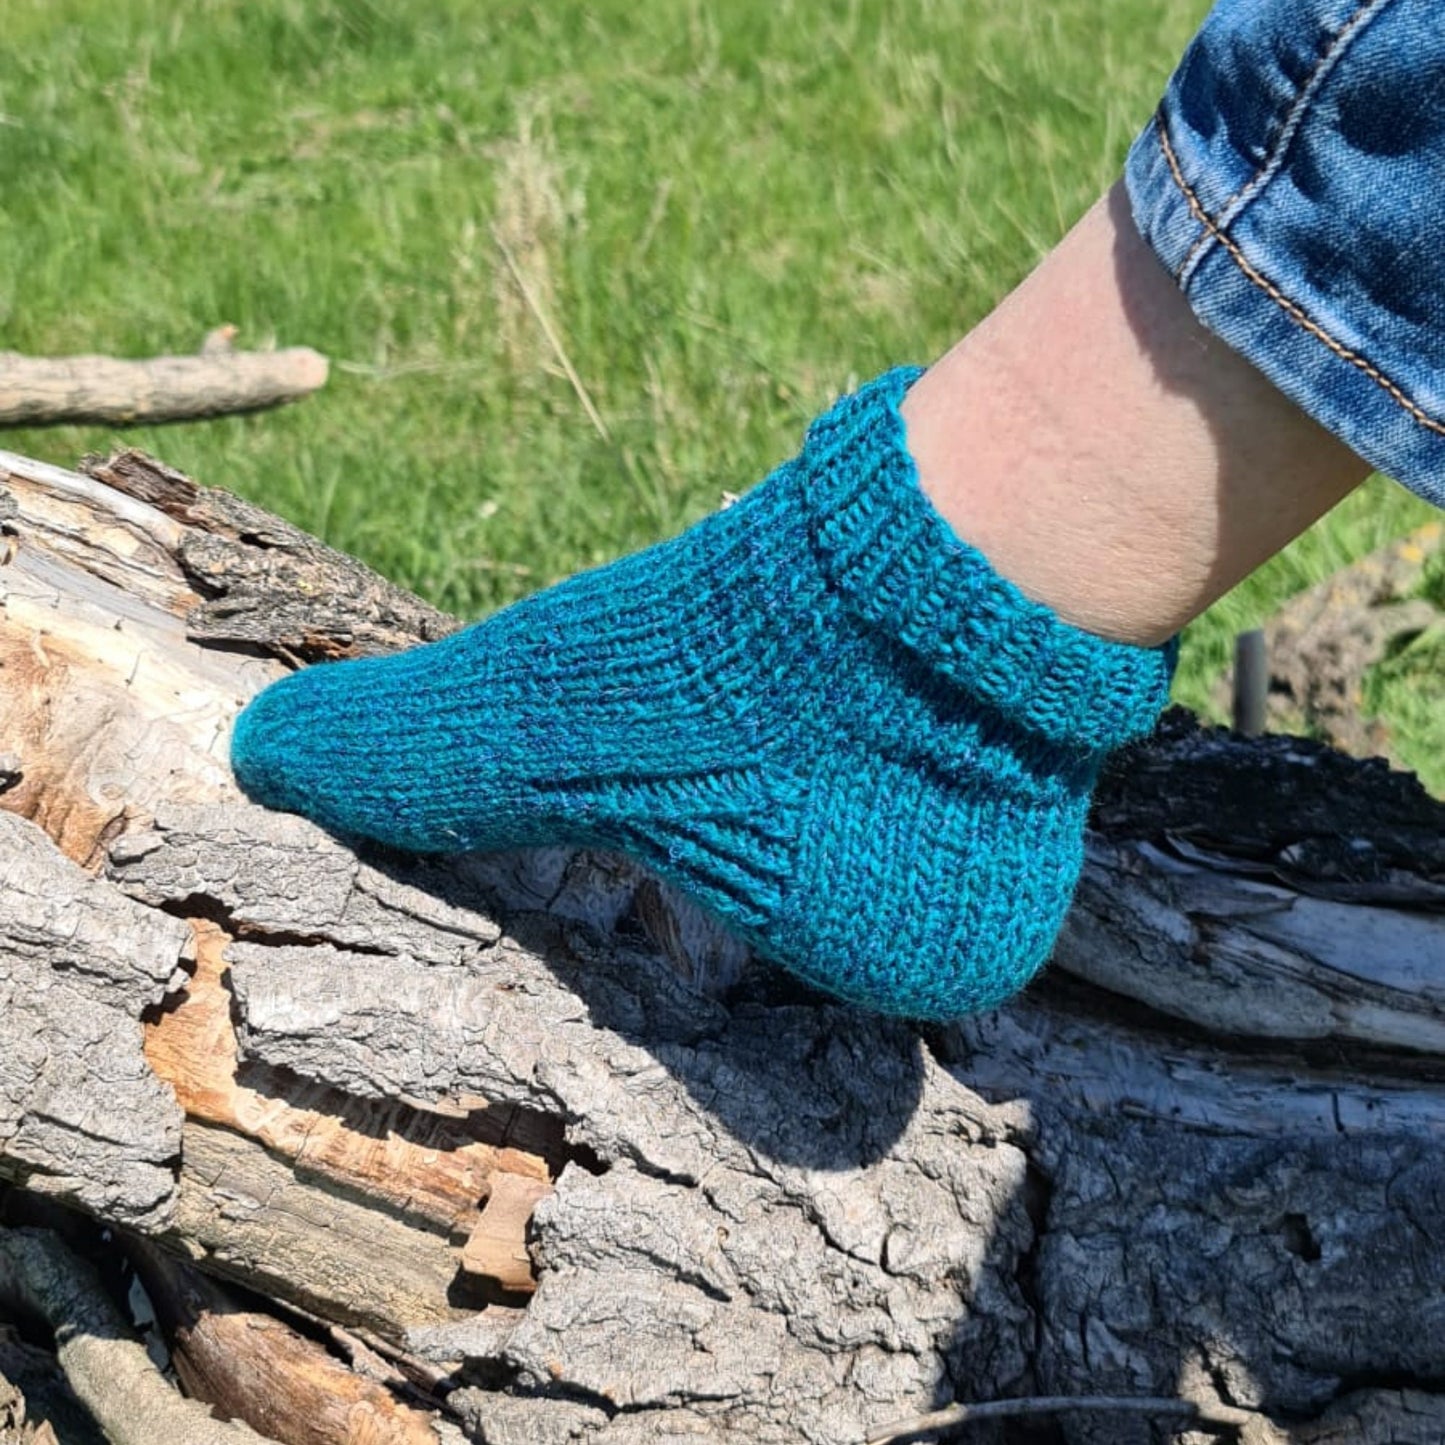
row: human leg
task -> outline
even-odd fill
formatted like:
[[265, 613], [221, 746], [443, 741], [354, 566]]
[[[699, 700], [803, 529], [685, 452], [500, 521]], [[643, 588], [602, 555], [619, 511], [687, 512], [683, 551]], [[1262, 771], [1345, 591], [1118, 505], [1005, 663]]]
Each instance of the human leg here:
[[[1445, 27], [1433, 0], [1220, 0], [1192, 44], [1128, 161], [1127, 186], [1136, 225], [1126, 219], [1122, 185], [1101, 202], [1006, 302], [930, 371], [904, 407], [923, 485], [950, 521], [1023, 589], [1085, 628], [1129, 641], [1152, 643], [1176, 630], [1338, 500], [1373, 466], [1445, 506]], [[1106, 253], [1114, 257], [1114, 284], [1105, 283]]]
[[943, 515], [1024, 591], [1085, 630], [1147, 647], [1170, 637], [1360, 483], [1371, 468], [1201, 323], [1130, 220], [1121, 184], [1094, 206], [1033, 274], [915, 385], [903, 407], [922, 483]]

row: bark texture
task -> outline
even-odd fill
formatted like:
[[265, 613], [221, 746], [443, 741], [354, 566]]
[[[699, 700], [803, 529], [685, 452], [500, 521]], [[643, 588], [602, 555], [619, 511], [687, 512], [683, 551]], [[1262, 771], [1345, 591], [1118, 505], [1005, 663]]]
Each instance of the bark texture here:
[[[290, 661], [380, 649], [443, 633], [452, 623], [285, 525], [130, 453], [81, 477], [0, 455], [12, 555], [0, 578], [5, 866], [25, 882], [3, 889], [0, 1032], [0, 1171], [141, 1232], [206, 1269], [376, 1344], [411, 1380], [446, 1379], [448, 1417], [485, 1442], [843, 1442], [952, 1401], [1032, 1394], [1166, 1395], [1247, 1411], [1257, 1438], [1317, 1444], [1445, 1438], [1445, 1164], [1445, 809], [1407, 777], [1294, 739], [1241, 740], [1176, 720], [1118, 762], [1100, 794], [1085, 881], [1055, 963], [1021, 1000], [963, 1025], [926, 1031], [855, 1014], [797, 989], [652, 878], [604, 854], [556, 851], [424, 861], [346, 847], [303, 820], [267, 814], [238, 796], [224, 766], [226, 729], [240, 703]], [[1211, 1438], [1176, 1423], [1076, 1413], [1049, 1427], [981, 1426], [973, 1438], [1122, 1444]]]

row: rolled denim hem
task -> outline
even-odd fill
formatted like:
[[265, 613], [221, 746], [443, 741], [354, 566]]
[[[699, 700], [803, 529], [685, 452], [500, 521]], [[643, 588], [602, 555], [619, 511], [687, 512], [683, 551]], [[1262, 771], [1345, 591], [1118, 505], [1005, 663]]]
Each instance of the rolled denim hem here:
[[[1437, 118], [1440, 76], [1445, 75], [1445, 39], [1425, 42], [1442, 63], [1425, 67], [1413, 95], [1407, 73], [1389, 74], [1396, 52], [1418, 67], [1421, 50], [1403, 48], [1400, 27], [1413, 30], [1419, 11], [1409, 3], [1381, 0], [1346, 7], [1338, 0], [1290, 0], [1290, 23], [1270, 24], [1276, 0], [1255, 0], [1248, 19], [1255, 32], [1239, 34], [1240, 5], [1218, 5], [1177, 72], [1158, 112], [1129, 153], [1125, 178], [1138, 230], [1180, 286], [1198, 319], [1362, 458], [1435, 505], [1445, 507], [1445, 132]], [[1402, 116], [1391, 134], [1362, 139], [1350, 109], [1386, 95]], [[1316, 31], [1298, 24], [1300, 8], [1317, 12]], [[1421, 166], [1434, 184], [1408, 184]]]

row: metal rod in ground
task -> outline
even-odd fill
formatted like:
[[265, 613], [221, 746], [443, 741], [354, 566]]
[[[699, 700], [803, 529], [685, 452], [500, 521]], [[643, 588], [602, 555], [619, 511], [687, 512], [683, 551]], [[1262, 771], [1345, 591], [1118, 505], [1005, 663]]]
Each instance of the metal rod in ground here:
[[1260, 736], [1266, 729], [1266, 705], [1269, 682], [1268, 660], [1264, 633], [1260, 628], [1242, 633], [1237, 637], [1235, 647], [1233, 701], [1233, 727], [1236, 732], [1249, 737]]

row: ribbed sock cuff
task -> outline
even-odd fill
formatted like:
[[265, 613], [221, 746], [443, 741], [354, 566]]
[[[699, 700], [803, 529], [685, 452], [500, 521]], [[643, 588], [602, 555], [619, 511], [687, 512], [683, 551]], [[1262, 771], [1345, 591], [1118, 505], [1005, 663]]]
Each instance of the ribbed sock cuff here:
[[1149, 732], [1167, 701], [1176, 648], [1147, 649], [1103, 639], [1068, 624], [995, 572], [981, 552], [961, 539], [923, 493], [898, 406], [923, 369], [900, 366], [839, 401], [812, 425], [795, 473], [809, 517], [811, 537], [825, 575], [857, 615], [900, 640], [963, 689], [1020, 727], [1058, 746], [1104, 752]]

